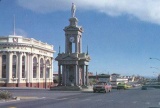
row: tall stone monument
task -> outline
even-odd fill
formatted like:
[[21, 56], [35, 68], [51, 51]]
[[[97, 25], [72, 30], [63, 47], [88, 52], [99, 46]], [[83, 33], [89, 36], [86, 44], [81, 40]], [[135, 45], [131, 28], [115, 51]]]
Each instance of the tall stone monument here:
[[65, 36], [65, 52], [60, 53], [60, 49], [59, 48], [59, 53], [55, 60], [58, 61], [58, 67], [59, 85], [68, 86], [87, 86], [88, 84], [88, 67], [90, 59], [90, 57], [88, 54], [88, 48], [86, 53], [82, 53], [82, 38], [83, 28], [80, 26], [78, 26], [78, 20], [75, 16], [76, 7], [75, 4], [72, 4], [71, 11], [71, 17], [69, 20], [70, 24], [64, 28]]

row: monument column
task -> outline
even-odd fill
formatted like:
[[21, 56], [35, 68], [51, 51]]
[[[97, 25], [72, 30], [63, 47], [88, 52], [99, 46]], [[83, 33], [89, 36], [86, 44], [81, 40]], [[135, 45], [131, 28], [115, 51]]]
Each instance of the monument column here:
[[[75, 48], [75, 52], [78, 53], [79, 53], [78, 49], [79, 51], [79, 44], [78, 43], [80, 42], [76, 41], [75, 45], [76, 43]], [[77, 38], [78, 40], [78, 37]]]
[[86, 65], [86, 85], [88, 85], [88, 65]]
[[77, 84], [79, 87], [80, 84], [80, 82], [79, 79], [80, 81], [79, 76], [80, 78], [79, 73], [79, 65], [77, 65]]
[[64, 87], [65, 83], [65, 65], [62, 65], [62, 84]]
[[85, 79], [84, 68], [84, 64], [82, 67], [82, 85], [85, 85]]
[[66, 71], [67, 69], [65, 64], [64, 67], [64, 73], [63, 71], [64, 77], [64, 84], [66, 87]]
[[66, 85], [68, 85], [69, 81], [69, 70], [67, 64], [66, 66]]
[[77, 86], [77, 65], [75, 65], [74, 68], [74, 85]]
[[61, 65], [58, 65], [58, 85], [61, 85]]
[[80, 46], [79, 44], [80, 48], [80, 53], [82, 53], [82, 42], [81, 35], [79, 38], [79, 42]]

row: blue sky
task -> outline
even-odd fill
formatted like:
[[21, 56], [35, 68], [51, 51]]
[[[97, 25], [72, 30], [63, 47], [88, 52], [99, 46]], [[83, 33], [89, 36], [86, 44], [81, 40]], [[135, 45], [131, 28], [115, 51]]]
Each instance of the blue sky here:
[[[84, 28], [83, 39], [83, 52], [87, 52], [87, 44], [89, 49], [89, 53], [91, 57], [91, 59], [89, 67], [89, 71], [94, 73], [118, 73], [124, 75], [130, 75], [155, 76], [153, 72], [158, 74], [159, 70], [151, 67], [156, 67], [160, 69], [160, 61], [154, 59], [150, 60], [149, 58], [151, 57], [160, 59], [160, 37], [159, 39], [160, 31], [160, 0], [143, 0], [139, 1], [129, 0], [93, 0], [89, 1], [81, 0], [1, 0], [0, 5], [0, 36], [7, 36], [13, 33], [13, 17], [15, 14], [16, 22], [16, 34], [24, 36], [30, 38], [34, 38], [53, 45], [56, 52], [53, 57], [56, 57], [58, 52], [58, 47], [61, 46], [61, 51], [64, 51], [64, 40], [65, 38], [63, 28], [69, 25], [69, 20], [71, 13], [70, 11], [72, 2], [76, 4], [77, 9], [76, 12], [76, 16], [79, 20], [78, 24]], [[54, 71], [57, 71], [57, 62], [54, 62]]]

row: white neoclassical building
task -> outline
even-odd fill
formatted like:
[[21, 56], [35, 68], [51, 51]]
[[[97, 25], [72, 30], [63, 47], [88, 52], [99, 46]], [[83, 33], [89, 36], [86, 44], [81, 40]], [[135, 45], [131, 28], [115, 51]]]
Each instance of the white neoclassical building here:
[[49, 44], [38, 41], [32, 38], [27, 38], [20, 36], [10, 35], [8, 36], [1, 36], [0, 39], [0, 86], [7, 87], [31, 87], [42, 88], [46, 88], [51, 87], [49, 86], [53, 84], [53, 62], [52, 64], [53, 58], [54, 49], [53, 45], [49, 45]]

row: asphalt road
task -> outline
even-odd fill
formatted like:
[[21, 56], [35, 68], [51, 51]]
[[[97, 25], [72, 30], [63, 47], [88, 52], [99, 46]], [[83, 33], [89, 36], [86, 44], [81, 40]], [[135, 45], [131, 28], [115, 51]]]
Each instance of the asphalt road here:
[[[0, 108], [160, 108], [160, 89], [152, 89], [144, 90], [136, 89], [132, 89], [130, 90], [112, 90], [112, 92], [108, 93], [88, 93], [76, 92], [62, 91], [58, 91], [38, 90], [9, 90], [14, 94], [12, 95], [24, 97], [27, 97], [19, 101], [0, 102]], [[37, 98], [32, 98], [35, 97]]]

